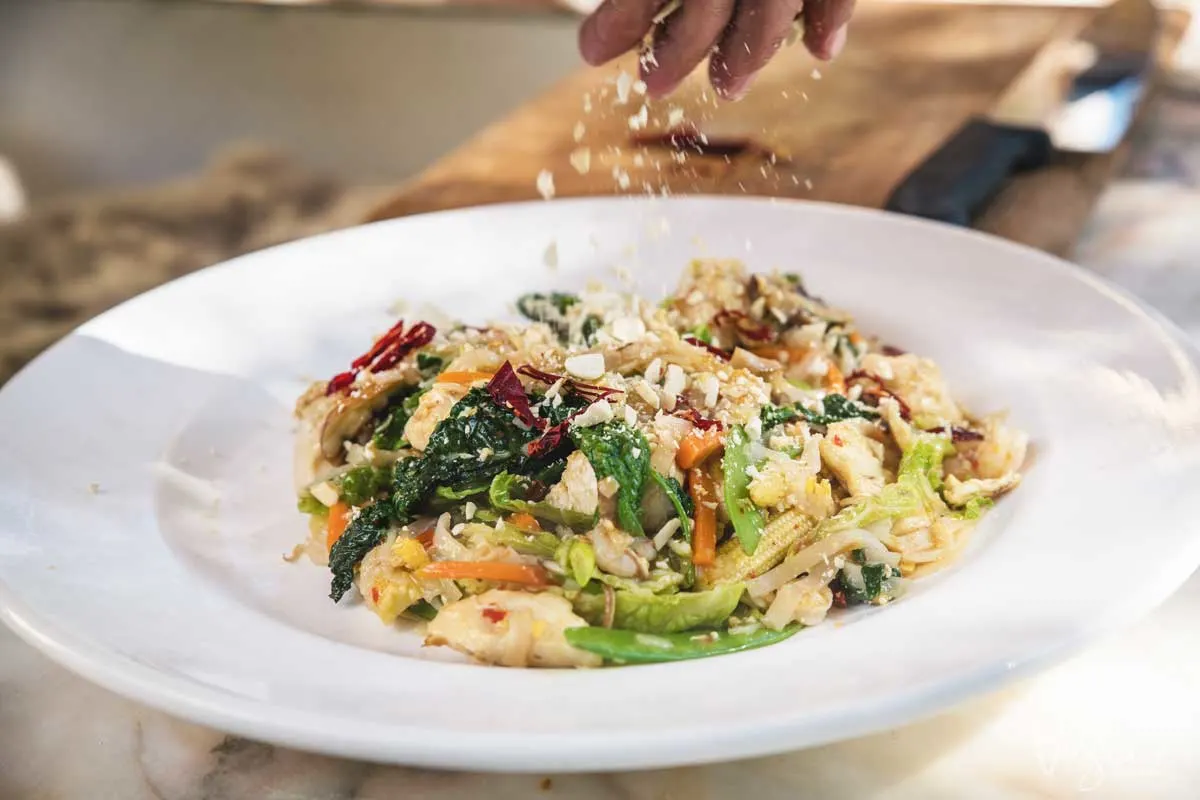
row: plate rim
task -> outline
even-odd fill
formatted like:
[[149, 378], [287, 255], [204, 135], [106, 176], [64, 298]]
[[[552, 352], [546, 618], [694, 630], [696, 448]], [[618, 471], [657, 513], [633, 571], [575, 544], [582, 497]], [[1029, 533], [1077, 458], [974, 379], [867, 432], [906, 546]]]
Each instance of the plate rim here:
[[[778, 754], [820, 744], [838, 742], [925, 719], [989, 691], [994, 691], [1074, 654], [1103, 635], [1125, 628], [1160, 605], [1186, 581], [1200, 563], [1200, 536], [1193, 532], [1187, 543], [1187, 554], [1161, 570], [1159, 581], [1129, 596], [1105, 616], [1093, 615], [1066, 634], [1017, 660], [1000, 665], [991, 663], [863, 707], [851, 706], [801, 724], [784, 719], [770, 725], [738, 726], [713, 736], [711, 729], [664, 754], [634, 747], [628, 738], [610, 745], [608, 734], [572, 733], [574, 741], [588, 741], [574, 753], [554, 750], [538, 752], [538, 743], [561, 739], [559, 734], [525, 733], [501, 748], [490, 733], [457, 734], [453, 747], [439, 737], [428, 745], [422, 728], [398, 724], [368, 726], [388, 730], [387, 737], [340, 737], [319, 733], [319, 712], [282, 708], [264, 700], [237, 695], [136, 662], [38, 613], [0, 580], [0, 619], [23, 641], [81, 677], [129, 699], [220, 731], [305, 751], [376, 762], [458, 770], [526, 773], [663, 768]], [[1033, 258], [1104, 295], [1146, 319], [1185, 355], [1192, 373], [1200, 376], [1200, 350], [1175, 323], [1128, 291], [1063, 258], [986, 233], [874, 209], [807, 200], [695, 195], [673, 198], [584, 197], [550, 201], [559, 206], [613, 205], [625, 202], [679, 206], [704, 204], [775, 205], [824, 214], [880, 219], [886, 223], [936, 230], [1011, 252], [1017, 258]], [[545, 205], [545, 200], [492, 204], [420, 214], [344, 228], [267, 247], [212, 265], [144, 291], [83, 323], [32, 359], [0, 388], [4, 393], [55, 354], [62, 345], [104, 318], [188, 280], [238, 266], [243, 259], [267, 252], [307, 247], [314, 240], [355, 235], [360, 229], [402, 227], [413, 219], [497, 213]]]

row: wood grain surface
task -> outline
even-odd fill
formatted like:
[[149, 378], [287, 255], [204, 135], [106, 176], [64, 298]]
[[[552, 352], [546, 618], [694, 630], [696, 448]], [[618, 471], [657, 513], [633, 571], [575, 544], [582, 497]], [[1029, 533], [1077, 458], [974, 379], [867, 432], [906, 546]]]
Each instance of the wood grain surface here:
[[[716, 194], [790, 197], [881, 207], [897, 182], [973, 114], [984, 112], [1048, 42], [1080, 30], [1095, 13], [1095, 9], [1030, 6], [945, 5], [868, 2], [857, 12], [846, 49], [833, 65], [819, 65], [798, 46], [786, 48], [763, 72], [746, 98], [738, 103], [718, 103], [699, 71], [670, 99], [649, 102], [618, 76], [636, 71], [632, 59], [602, 68], [582, 70], [494, 125], [402, 187], [370, 216], [376, 219], [490, 203], [538, 199], [538, 174], [550, 171], [557, 197], [645, 194]], [[1063, 157], [1049, 168], [1015, 178], [975, 226], [1058, 254], [1068, 253], [1101, 191], [1124, 156], [1125, 147], [1107, 155]], [[709, 140], [733, 154], [703, 154], [644, 142], [676, 128], [681, 116]], [[1186, 27], [1186, 14], [1171, 12], [1160, 29], [1160, 61], [1174, 51]], [[645, 104], [647, 119], [643, 128], [634, 120]], [[585, 149], [590, 162], [585, 173], [579, 170]]]

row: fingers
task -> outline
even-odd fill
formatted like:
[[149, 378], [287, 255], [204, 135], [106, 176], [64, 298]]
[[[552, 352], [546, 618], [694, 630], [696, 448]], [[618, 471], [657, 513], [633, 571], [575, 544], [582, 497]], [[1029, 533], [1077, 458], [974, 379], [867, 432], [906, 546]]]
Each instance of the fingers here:
[[804, 44], [813, 55], [823, 60], [831, 60], [839, 54], [846, 41], [846, 26], [854, 11], [855, 0], [811, 0], [803, 5]]
[[684, 2], [677, 11], [665, 19], [656, 30], [652, 55], [644, 59], [641, 70], [650, 95], [661, 96], [668, 94], [710, 53], [729, 23], [737, 0], [695, 0], [691, 2]]
[[600, 65], [627, 52], [636, 46], [651, 28], [655, 14], [665, 4], [665, 0], [605, 0], [582, 24], [579, 37], [580, 50], [583, 57], [589, 64]]
[[710, 60], [710, 80], [716, 90], [727, 98], [736, 99], [746, 92], [753, 77], [776, 53], [790, 34], [794, 20], [803, 0], [741, 0], [735, 13], [733, 22], [725, 32], [718, 48]]

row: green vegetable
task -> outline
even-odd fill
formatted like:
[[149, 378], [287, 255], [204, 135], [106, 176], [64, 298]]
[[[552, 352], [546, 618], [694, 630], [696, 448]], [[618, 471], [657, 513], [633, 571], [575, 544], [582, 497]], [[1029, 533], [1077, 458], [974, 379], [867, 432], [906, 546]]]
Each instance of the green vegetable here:
[[[616, 591], [613, 626], [620, 629], [648, 633], [672, 633], [699, 628], [714, 628], [724, 623], [737, 607], [744, 590], [743, 583], [721, 585], [708, 591], [675, 593], [662, 595], [636, 591]], [[573, 602], [576, 612], [593, 624], [601, 624], [604, 613], [604, 594], [586, 591], [578, 595]]]
[[373, 498], [389, 484], [389, 470], [385, 468], [378, 468], [371, 466], [361, 466], [350, 469], [336, 479], [340, 500], [352, 506], [360, 506]]
[[989, 509], [994, 505], [994, 501], [990, 498], [981, 496], [977, 496], [969, 499], [965, 505], [954, 513], [955, 517], [966, 520], [975, 520], [979, 518]]
[[408, 608], [404, 613], [420, 620], [427, 621], [433, 620], [438, 615], [438, 609], [427, 601], [421, 600]]
[[442, 371], [445, 361], [440, 357], [422, 352], [417, 354], [416, 364], [423, 377], [427, 379], [434, 377]]
[[377, 449], [388, 450], [395, 450], [405, 446], [404, 435], [404, 428], [419, 404], [420, 399], [427, 389], [417, 389], [410, 392], [403, 392], [393, 397], [393, 402], [382, 422], [376, 427], [372, 440]]
[[479, 486], [469, 486], [458, 489], [442, 486], [437, 487], [434, 492], [434, 496], [440, 500], [453, 501], [464, 500], [488, 491], [488, 485], [483, 485]]
[[579, 302], [579, 298], [574, 295], [562, 293], [529, 293], [517, 299], [517, 310], [528, 319], [548, 325], [562, 342], [566, 343], [569, 339], [570, 327], [567, 317], [568, 310]]
[[577, 530], [588, 530], [597, 523], [598, 513], [587, 514], [558, 508], [544, 501], [534, 502], [520, 499], [513, 494], [523, 494], [528, 485], [528, 479], [503, 471], [493, 479], [488, 491], [489, 501], [492, 507], [499, 510], [516, 513], [528, 513], [537, 518], [570, 527]]
[[[651, 469], [651, 476], [670, 500], [680, 521], [680, 531], [685, 541], [690, 544], [692, 539], [692, 516], [694, 512], [694, 506], [690, 497], [673, 477], [666, 477]], [[685, 588], [691, 588], [696, 582], [696, 569], [690, 558], [680, 556], [668, 547], [667, 559], [673, 569], [684, 577], [681, 585]]]
[[418, 507], [425, 498], [431, 487], [431, 481], [423, 458], [409, 458], [396, 461], [392, 470], [392, 487], [391, 505], [396, 519], [400, 522], [407, 522], [414, 518]]
[[825, 425], [854, 418], [862, 418], [870, 420], [877, 419], [879, 414], [839, 394], [829, 394], [824, 397], [822, 404], [822, 411], [817, 412], [800, 405], [796, 407], [807, 419], [811, 424]]
[[866, 604], [888, 599], [884, 593], [888, 588], [888, 579], [900, 577], [900, 572], [886, 563], [866, 563], [866, 552], [860, 548], [851, 553], [852, 562], [860, 566], [861, 585], [848, 576], [848, 567], [841, 570], [831, 584], [833, 591], [840, 591], [850, 604]]
[[589, 347], [594, 345], [596, 340], [596, 333], [603, 327], [603, 321], [598, 315], [589, 315], [584, 320], [581, 326], [581, 336], [584, 344]]
[[526, 465], [525, 447], [537, 436], [537, 432], [522, 427], [511, 411], [496, 404], [484, 388], [478, 387], [472, 390], [452, 408], [449, 416], [436, 427], [425, 449], [423, 460], [427, 465], [432, 484], [458, 488], [488, 484], [498, 474], [506, 470], [519, 471]]
[[761, 647], [783, 641], [798, 632], [803, 626], [793, 625], [778, 631], [762, 628], [751, 632], [735, 634], [717, 631], [667, 634], [650, 634], [598, 627], [569, 627], [565, 632], [566, 640], [573, 646], [599, 655], [614, 663], [653, 663], [686, 660], [727, 654]]
[[684, 580], [684, 576], [677, 572], [668, 569], [656, 568], [651, 570], [650, 577], [640, 579], [626, 578], [599, 571], [594, 575], [595, 579], [617, 590], [646, 594], [672, 594], [678, 591]]
[[689, 331], [690, 335], [703, 343], [711, 345], [712, 343], [712, 334], [710, 326], [707, 324], [702, 324], [695, 327]]
[[725, 505], [736, 536], [746, 554], [753, 554], [764, 531], [765, 521], [763, 513], [754, 505], [749, 496], [750, 472], [750, 440], [743, 426], [734, 426], [726, 439], [722, 462]]
[[580, 587], [586, 587], [596, 574], [596, 562], [594, 548], [586, 539], [574, 538], [563, 542], [557, 551], [556, 559]]
[[502, 523], [498, 528], [487, 525], [467, 526], [478, 529], [482, 537], [493, 544], [511, 547], [516, 552], [545, 559], [553, 559], [559, 549], [561, 542], [553, 533], [522, 530], [513, 525]]
[[300, 496], [297, 503], [298, 510], [302, 513], [312, 515], [320, 515], [328, 513], [328, 508], [313, 496], [307, 492]]
[[942, 482], [941, 468], [944, 458], [954, 450], [948, 438], [929, 434], [914, 434], [914, 441], [902, 456], [895, 483], [886, 485], [880, 493], [845, 509], [820, 524], [816, 538], [840, 530], [866, 526], [885, 519], [898, 519], [924, 512], [940, 513], [947, 509], [938, 492]]
[[791, 406], [777, 406], [769, 404], [762, 407], [760, 414], [761, 426], [763, 431], [767, 431], [774, 427], [789, 421], [796, 419], [799, 415], [795, 407]]
[[641, 498], [650, 469], [650, 448], [644, 434], [622, 421], [612, 421], [591, 427], [572, 429], [570, 434], [577, 447], [589, 460], [598, 478], [613, 477], [619, 485], [616, 502], [618, 523], [624, 531], [637, 535], [645, 535], [639, 516]]
[[377, 502], [361, 510], [334, 544], [329, 555], [329, 565], [332, 575], [330, 597], [336, 602], [350, 589], [353, 583], [355, 568], [370, 550], [382, 542], [386, 535], [391, 521], [390, 509], [385, 502]]

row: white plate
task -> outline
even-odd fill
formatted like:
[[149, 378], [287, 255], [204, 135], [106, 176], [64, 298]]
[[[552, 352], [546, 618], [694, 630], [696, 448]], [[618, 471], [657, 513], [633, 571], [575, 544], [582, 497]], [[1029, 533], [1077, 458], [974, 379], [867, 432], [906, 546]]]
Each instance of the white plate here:
[[[1200, 562], [1193, 488], [1200, 483], [1200, 403], [1195, 356], [1175, 331], [1129, 298], [1062, 261], [977, 234], [847, 207], [689, 198], [669, 201], [592, 200], [484, 208], [381, 223], [258, 252], [150, 292], [89, 323], [50, 350], [0, 391], [0, 603], [6, 623], [48, 655], [107, 688], [199, 722], [259, 739], [346, 756], [433, 766], [498, 770], [585, 770], [663, 766], [763, 754], [854, 736], [929, 714], [1043, 664], [1161, 602]], [[423, 650], [415, 634], [386, 630], [362, 607], [329, 603], [325, 570], [280, 558], [306, 531], [290, 489], [290, 408], [308, 377], [333, 375], [393, 320], [387, 307], [403, 297], [413, 309], [428, 301], [471, 321], [508, 314], [510, 299], [532, 289], [572, 289], [624, 266], [652, 296], [673, 284], [688, 258], [702, 254], [743, 257], [753, 269], [800, 269], [815, 292], [855, 312], [866, 329], [940, 361], [958, 395], [977, 411], [1008, 409], [1037, 444], [1025, 484], [989, 515], [962, 560], [893, 606], [815, 628], [772, 648], [702, 661], [591, 671], [520, 671], [470, 665], [441, 649]], [[559, 266], [551, 271], [544, 256], [555, 240]]]

